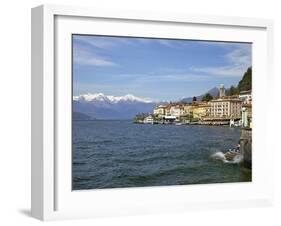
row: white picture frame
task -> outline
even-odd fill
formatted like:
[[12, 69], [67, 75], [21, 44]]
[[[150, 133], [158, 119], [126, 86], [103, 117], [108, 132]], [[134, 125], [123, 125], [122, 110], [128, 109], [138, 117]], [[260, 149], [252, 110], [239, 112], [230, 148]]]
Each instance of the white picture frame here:
[[[264, 92], [272, 93], [273, 76], [272, 72], [273, 52], [273, 24], [272, 20], [232, 17], [188, 15], [165, 13], [141, 12], [106, 10], [66, 6], [44, 5], [32, 9], [32, 187], [31, 213], [33, 217], [43, 220], [49, 220], [137, 214], [193, 210], [197, 209], [247, 207], [271, 205], [273, 201], [273, 182], [271, 176], [274, 150], [270, 149], [266, 139], [267, 131], [266, 121], [268, 117]], [[253, 70], [255, 75], [253, 89], [253, 94], [256, 98], [253, 112], [254, 116], [253, 148], [255, 152], [253, 158], [253, 179], [251, 183], [168, 186], [148, 188], [132, 188], [79, 191], [72, 192], [71, 187], [71, 155], [69, 151], [71, 147], [71, 126], [69, 115], [70, 104], [68, 100], [71, 90], [71, 62], [69, 61], [71, 53], [70, 39], [69, 35], [76, 32], [90, 34], [94, 32], [100, 34], [109, 34], [129, 36], [183, 38], [204, 40], [249, 41], [253, 43]], [[138, 26], [147, 28], [141, 31]]]

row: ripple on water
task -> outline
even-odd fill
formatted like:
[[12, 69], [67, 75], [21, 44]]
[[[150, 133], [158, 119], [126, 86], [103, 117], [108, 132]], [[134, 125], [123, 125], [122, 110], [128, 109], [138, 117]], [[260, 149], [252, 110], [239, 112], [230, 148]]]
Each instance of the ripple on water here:
[[212, 154], [220, 151], [223, 152], [236, 146], [240, 136], [240, 131], [237, 129], [231, 129], [227, 127], [193, 126], [151, 125], [140, 125], [134, 124], [130, 121], [95, 121], [83, 122], [75, 121], [73, 127], [73, 189], [87, 189], [121, 187], [148, 186], [190, 184], [215, 183], [247, 181], [251, 181], [249, 174], [240, 169], [239, 164], [232, 165], [220, 163], [209, 159]]

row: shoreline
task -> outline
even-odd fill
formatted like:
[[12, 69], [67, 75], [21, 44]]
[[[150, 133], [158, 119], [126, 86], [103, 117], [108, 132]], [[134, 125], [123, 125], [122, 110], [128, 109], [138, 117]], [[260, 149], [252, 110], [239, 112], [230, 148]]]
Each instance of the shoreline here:
[[[120, 122], [124, 121], [131, 122], [134, 124], [154, 125], [163, 125], [182, 126], [194, 126], [192, 125], [199, 126], [212, 126], [217, 127], [221, 126], [225, 127], [229, 127], [230, 125], [229, 121], [212, 121], [214, 122], [207, 121], [189, 122], [188, 123], [182, 122], [163, 122], [157, 121], [146, 123], [142, 121], [135, 121], [131, 119], [84, 119], [78, 120], [73, 119], [72, 122], [82, 122], [107, 121], [120, 121]], [[231, 128], [242, 128], [239, 126], [234, 126]]]
[[[211, 122], [204, 122], [200, 121], [198, 122], [191, 122], [187, 123], [181, 122], [151, 122], [147, 123], [143, 122], [132, 122], [135, 124], [141, 124], [160, 125], [172, 125], [179, 126], [192, 125], [209, 126], [220, 126], [229, 127], [230, 125], [230, 123], [228, 122], [215, 121]], [[240, 128], [240, 126], [232, 126], [232, 128]]]

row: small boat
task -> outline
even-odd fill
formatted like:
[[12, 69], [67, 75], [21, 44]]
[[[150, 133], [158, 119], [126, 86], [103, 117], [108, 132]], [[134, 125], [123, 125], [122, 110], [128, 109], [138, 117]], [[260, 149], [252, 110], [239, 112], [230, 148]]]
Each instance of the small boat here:
[[182, 123], [178, 122], [180, 123], [175, 123], [175, 125], [178, 125], [176, 126], [181, 125], [182, 125]]

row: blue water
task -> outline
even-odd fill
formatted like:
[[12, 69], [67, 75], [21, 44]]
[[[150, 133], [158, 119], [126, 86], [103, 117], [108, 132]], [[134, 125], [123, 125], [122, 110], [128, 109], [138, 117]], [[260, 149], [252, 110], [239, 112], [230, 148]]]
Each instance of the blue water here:
[[236, 146], [240, 136], [240, 130], [235, 128], [208, 126], [188, 125], [177, 126], [173, 125], [153, 125], [135, 124], [130, 121], [122, 121], [112, 120], [110, 121], [97, 120], [93, 121], [73, 121], [73, 166], [72, 170], [73, 178], [73, 190], [86, 189], [128, 187], [134, 187], [191, 184], [235, 182], [251, 181], [251, 173], [243, 168], [238, 164], [228, 164], [209, 158], [214, 152], [224, 151]]

